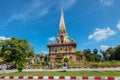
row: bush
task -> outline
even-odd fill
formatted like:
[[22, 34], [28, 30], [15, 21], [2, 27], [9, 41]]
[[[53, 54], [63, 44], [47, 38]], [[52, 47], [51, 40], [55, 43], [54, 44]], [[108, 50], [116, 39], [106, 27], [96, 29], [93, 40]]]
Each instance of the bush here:
[[40, 68], [42, 66], [39, 64], [33, 64], [32, 63], [31, 68], [36, 69], [36, 68]]
[[98, 68], [100, 66], [96, 63], [93, 63], [89, 66], [92, 68]]
[[20, 73], [23, 69], [24, 67], [24, 65], [23, 60], [22, 62], [21, 60], [18, 64], [18, 67], [17, 68]]
[[58, 61], [58, 63], [63, 63], [60, 61]]
[[58, 68], [62, 67], [62, 65], [60, 64], [56, 64], [57, 69]]
[[64, 58], [64, 62], [68, 62], [68, 58]]
[[107, 66], [105, 67], [109, 67], [107, 68], [111, 67], [111, 64], [110, 63], [105, 65]]
[[48, 64], [46, 62], [42, 62], [42, 66], [44, 66]]
[[18, 71], [20, 72], [24, 69], [22, 67], [18, 67]]

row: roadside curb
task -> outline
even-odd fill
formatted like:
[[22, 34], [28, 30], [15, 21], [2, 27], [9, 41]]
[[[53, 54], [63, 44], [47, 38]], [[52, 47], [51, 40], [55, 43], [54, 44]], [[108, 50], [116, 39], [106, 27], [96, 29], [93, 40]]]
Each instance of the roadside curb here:
[[0, 76], [0, 80], [120, 80], [120, 77], [106, 76]]

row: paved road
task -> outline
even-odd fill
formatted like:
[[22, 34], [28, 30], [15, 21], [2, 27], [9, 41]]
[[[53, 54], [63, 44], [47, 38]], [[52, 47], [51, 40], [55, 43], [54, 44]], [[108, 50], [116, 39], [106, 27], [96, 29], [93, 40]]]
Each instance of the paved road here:
[[[120, 67], [116, 67], [118, 68], [74, 68], [66, 70], [68, 71], [80, 71], [84, 70], [93, 71], [120, 71]], [[27, 72], [40, 71], [62, 71], [62, 67], [61, 69], [24, 69], [23, 71]], [[5, 73], [17, 72], [19, 70], [15, 69], [13, 70], [6, 70]]]

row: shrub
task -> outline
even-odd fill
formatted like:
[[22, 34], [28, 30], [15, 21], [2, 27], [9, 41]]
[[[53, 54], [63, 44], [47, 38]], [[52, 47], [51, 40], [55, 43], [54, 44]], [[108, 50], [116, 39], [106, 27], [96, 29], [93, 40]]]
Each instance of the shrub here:
[[64, 62], [68, 62], [68, 58], [64, 58]]
[[63, 63], [60, 61], [58, 61], [58, 63]]
[[105, 66], [105, 64], [104, 63], [101, 63], [100, 62], [99, 67], [104, 68]]
[[112, 67], [117, 67], [117, 64], [112, 64]]
[[60, 64], [56, 64], [57, 69], [58, 68], [62, 67], [62, 65]]
[[18, 71], [20, 72], [24, 69], [22, 67], [18, 67]]
[[106, 67], [111, 67], [111, 64], [106, 64]]
[[98, 68], [100, 66], [96, 63], [92, 63], [94, 64], [91, 64], [91, 68], [94, 67], [94, 68]]
[[42, 62], [42, 66], [44, 66], [48, 64], [46, 62]]
[[18, 67], [17, 68], [20, 73], [23, 69], [24, 67], [24, 65], [23, 60], [22, 62], [21, 60], [18, 64]]
[[40, 68], [42, 66], [39, 64], [33, 64], [32, 63], [31, 68], [37, 69], [35, 68]]
[[113, 60], [110, 62], [115, 64], [117, 61]]

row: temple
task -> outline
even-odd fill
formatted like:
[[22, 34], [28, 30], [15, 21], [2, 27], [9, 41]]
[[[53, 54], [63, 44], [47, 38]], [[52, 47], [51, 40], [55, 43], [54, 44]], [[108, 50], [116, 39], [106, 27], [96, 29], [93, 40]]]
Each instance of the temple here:
[[50, 62], [63, 61], [64, 61], [64, 58], [68, 58], [69, 61], [76, 61], [76, 42], [74, 40], [70, 39], [67, 33], [64, 19], [64, 14], [62, 10], [61, 15], [59, 27], [59, 31], [58, 35], [56, 39], [56, 42], [52, 44], [48, 44], [47, 46], [49, 49], [49, 58]]

